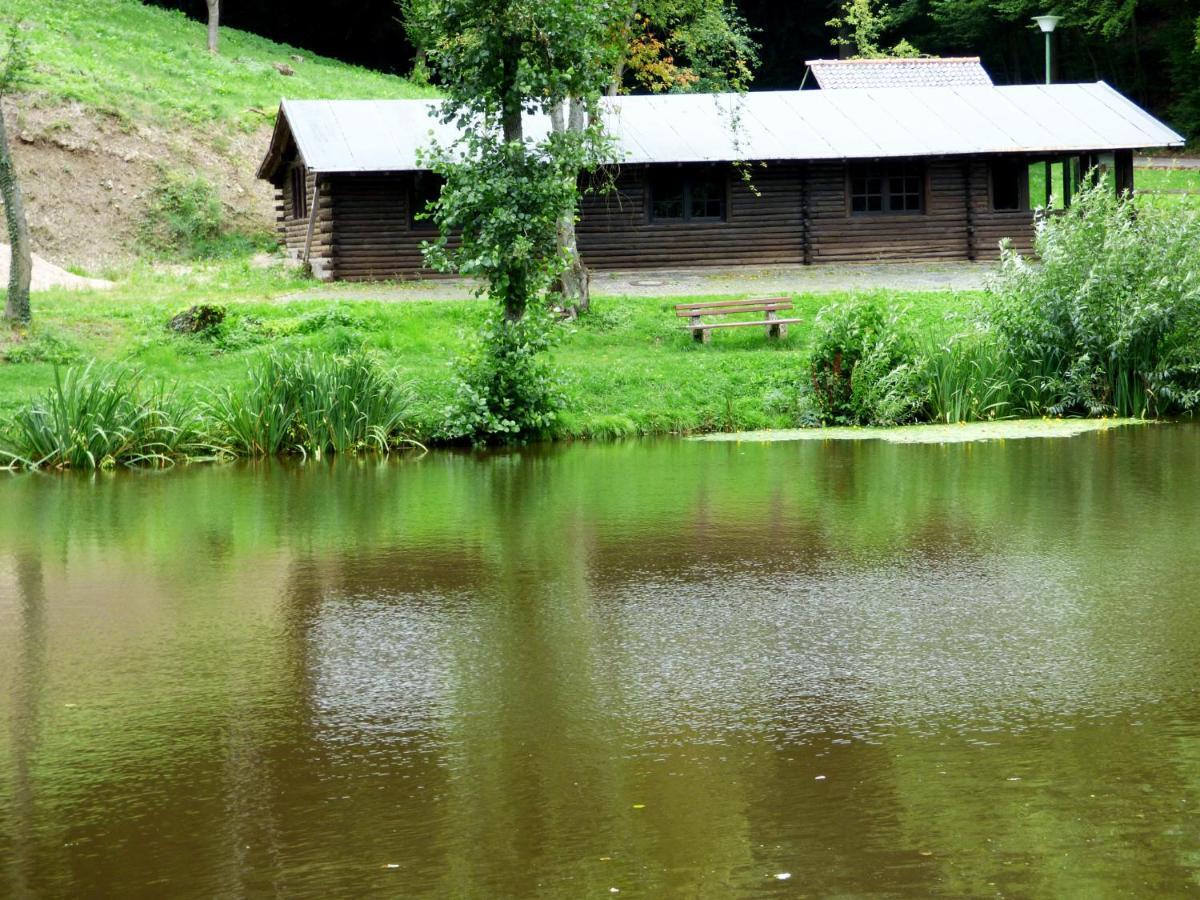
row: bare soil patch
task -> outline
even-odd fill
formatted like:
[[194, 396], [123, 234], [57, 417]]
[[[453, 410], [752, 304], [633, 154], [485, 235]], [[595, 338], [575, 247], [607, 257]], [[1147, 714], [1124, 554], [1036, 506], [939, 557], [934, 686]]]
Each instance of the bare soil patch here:
[[145, 209], [146, 195], [165, 169], [201, 173], [215, 185], [233, 225], [250, 230], [268, 229], [273, 221], [271, 188], [254, 177], [259, 157], [269, 140], [270, 129], [267, 123], [253, 133], [227, 128], [210, 131], [161, 128], [134, 123], [90, 110], [76, 103], [52, 102], [32, 94], [3, 100], [17, 168], [26, 202], [35, 252], [58, 263], [96, 271], [129, 263], [137, 254], [137, 230]]

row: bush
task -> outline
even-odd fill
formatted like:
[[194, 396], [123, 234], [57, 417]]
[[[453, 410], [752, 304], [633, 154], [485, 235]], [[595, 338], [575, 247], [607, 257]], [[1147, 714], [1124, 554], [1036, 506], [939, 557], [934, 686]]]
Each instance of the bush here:
[[817, 315], [809, 366], [812, 414], [820, 423], [844, 425], [893, 425], [915, 420], [924, 402], [920, 370], [913, 339], [896, 314], [886, 312], [874, 301], [865, 300], [827, 306]]
[[273, 239], [265, 235], [249, 236], [234, 231], [227, 220], [223, 206], [213, 185], [202, 176], [177, 173], [164, 173], [150, 190], [144, 217], [140, 229], [140, 236], [146, 248], [154, 254], [172, 258], [191, 260], [220, 258], [250, 253], [270, 247]]
[[561, 378], [542, 354], [553, 345], [555, 334], [554, 320], [548, 311], [530, 309], [520, 321], [510, 322], [498, 311], [490, 315], [477, 343], [455, 362], [455, 394], [453, 404], [446, 409], [440, 436], [450, 440], [467, 440], [477, 444], [512, 442], [550, 435], [564, 404], [564, 390]]
[[123, 465], [168, 465], [201, 449], [200, 421], [191, 402], [160, 384], [142, 392], [140, 373], [90, 364], [85, 367], [55, 371], [55, 384], [47, 393], [16, 413], [5, 426], [0, 455], [10, 467], [97, 470]]
[[346, 357], [321, 356], [307, 353], [295, 357], [273, 354], [263, 357], [252, 370], [249, 384], [215, 393], [205, 407], [218, 429], [217, 441], [226, 451], [239, 456], [262, 457], [291, 452], [315, 456], [370, 451], [385, 452], [408, 441], [404, 435], [405, 419], [412, 401], [409, 392], [392, 374], [361, 353]]
[[1039, 263], [1031, 263], [1006, 247], [999, 272], [990, 286], [983, 319], [1002, 344], [1022, 385], [1015, 406], [1022, 413], [1152, 416], [1194, 409], [1200, 399], [1200, 219], [1194, 211], [1137, 206], [1130, 198], [1116, 198], [1103, 184], [1081, 191], [1068, 211], [1041, 224], [1035, 240]]

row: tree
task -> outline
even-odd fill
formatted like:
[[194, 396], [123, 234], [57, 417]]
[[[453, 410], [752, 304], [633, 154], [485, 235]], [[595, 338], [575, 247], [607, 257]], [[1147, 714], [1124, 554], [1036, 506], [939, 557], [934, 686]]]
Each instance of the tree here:
[[[446, 98], [440, 110], [444, 122], [456, 125], [459, 136], [447, 146], [434, 144], [423, 159], [445, 182], [431, 213], [440, 235], [425, 251], [433, 268], [481, 277], [498, 310], [486, 326], [483, 347], [460, 360], [457, 407], [450, 414], [452, 436], [481, 440], [508, 439], [547, 429], [555, 414], [554, 379], [536, 357], [548, 344], [549, 327], [544, 313], [525, 316], [532, 302], [543, 299], [570, 261], [558, 248], [563, 223], [576, 215], [580, 174], [597, 167], [610, 156], [597, 105], [613, 67], [606, 33], [611, 17], [610, 0], [404, 0], [405, 19], [415, 43], [423, 52]], [[537, 113], [560, 124], [543, 134], [527, 130], [526, 116]]]
[[219, 29], [220, 7], [220, 0], [206, 0], [208, 13], [207, 34], [207, 48], [210, 53], [214, 54], [218, 53]]
[[[604, 161], [603, 142], [597, 104], [610, 72], [605, 31], [609, 20], [609, 0], [405, 0], [405, 17], [416, 44], [425, 54], [446, 98], [442, 106], [443, 121], [456, 124], [461, 136], [449, 146], [433, 146], [426, 162], [446, 180], [433, 214], [442, 234], [429, 251], [430, 261], [438, 267], [481, 277], [509, 321], [520, 321], [530, 300], [544, 293], [564, 264], [556, 250], [559, 221], [576, 207], [578, 174]], [[539, 137], [526, 136], [526, 114], [561, 115], [572, 105], [571, 118], [584, 123], [581, 131], [564, 128]]]
[[830, 43], [842, 50], [849, 51], [849, 55], [854, 58], [917, 57], [921, 53], [904, 38], [889, 49], [881, 47], [882, 34], [894, 23], [895, 15], [882, 0], [845, 0], [838, 16], [825, 23], [837, 32]]
[[[2, 105], [0, 107], [0, 197], [3, 201], [11, 251], [9, 283], [4, 316], [11, 324], [31, 322], [30, 289], [32, 270], [32, 254], [28, 224], [25, 216], [22, 196], [8, 140]], [[19, 26], [14, 23], [8, 33], [4, 55], [0, 62], [0, 104], [5, 96], [15, 92], [23, 82], [29, 63], [28, 45], [21, 36]]]
[[[653, 92], [716, 91], [743, 91], [748, 87], [758, 52], [745, 21], [727, 0], [627, 0], [611, 9], [618, 17], [609, 21], [606, 32], [610, 53], [615, 60], [607, 93], [613, 96], [627, 89], [627, 76], [635, 87]], [[559, 253], [567, 260], [555, 286], [567, 309], [582, 314], [590, 307], [589, 274], [578, 251], [575, 210], [561, 218], [558, 231]], [[553, 113], [553, 127], [558, 131], [581, 131], [586, 123], [579, 104], [569, 102], [569, 114], [561, 106]]]
[[631, 0], [626, 17], [615, 26], [613, 34], [619, 61], [609, 93], [614, 94], [631, 88], [659, 92], [686, 92], [743, 91], [748, 88], [758, 61], [758, 47], [746, 22], [730, 0]]

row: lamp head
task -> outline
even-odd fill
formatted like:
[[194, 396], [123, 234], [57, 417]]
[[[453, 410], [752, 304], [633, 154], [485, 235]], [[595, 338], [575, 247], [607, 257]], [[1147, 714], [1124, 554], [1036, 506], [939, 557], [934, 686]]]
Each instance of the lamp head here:
[[1055, 30], [1056, 26], [1062, 17], [1053, 15], [1038, 16], [1033, 18], [1043, 33], [1051, 33]]

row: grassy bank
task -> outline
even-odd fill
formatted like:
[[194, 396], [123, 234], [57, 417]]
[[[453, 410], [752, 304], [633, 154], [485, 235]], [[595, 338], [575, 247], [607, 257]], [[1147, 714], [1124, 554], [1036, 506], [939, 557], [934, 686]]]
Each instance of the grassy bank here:
[[[319, 99], [388, 99], [432, 96], [432, 92], [399, 78], [319, 56], [236, 29], [221, 28], [221, 54], [211, 56], [205, 49], [205, 25], [178, 12], [146, 6], [135, 0], [5, 0], [4, 17], [23, 22], [35, 63], [31, 89], [49, 100], [73, 100], [122, 120], [199, 125], [232, 124], [252, 128], [272, 119], [281, 95]], [[275, 64], [288, 65], [295, 74], [284, 77]]]
[[[479, 329], [487, 306], [479, 301], [289, 300], [312, 284], [277, 265], [264, 269], [236, 261], [181, 268], [138, 267], [109, 292], [50, 292], [34, 296], [36, 327], [18, 343], [4, 331], [0, 342], [0, 416], [51, 385], [55, 366], [94, 360], [122, 363], [200, 394], [241, 382], [252, 362], [271, 349], [345, 354], [362, 348], [375, 353], [413, 386], [418, 434], [437, 424], [451, 396], [449, 363]], [[796, 296], [797, 316], [805, 320], [783, 340], [769, 343], [759, 329], [730, 329], [716, 335], [709, 346], [696, 345], [679, 326], [671, 308], [681, 298], [597, 297], [591, 315], [564, 327], [554, 358], [568, 375], [570, 403], [562, 423], [568, 436], [605, 436], [623, 434], [788, 427], [796, 424], [796, 385], [802, 374], [812, 321], [820, 309], [846, 296], [824, 294]], [[906, 307], [922, 334], [946, 334], [970, 307], [973, 295], [948, 293], [888, 294], [887, 304]], [[220, 303], [229, 310], [225, 323], [208, 336], [176, 336], [165, 328], [171, 316], [196, 303]]]

